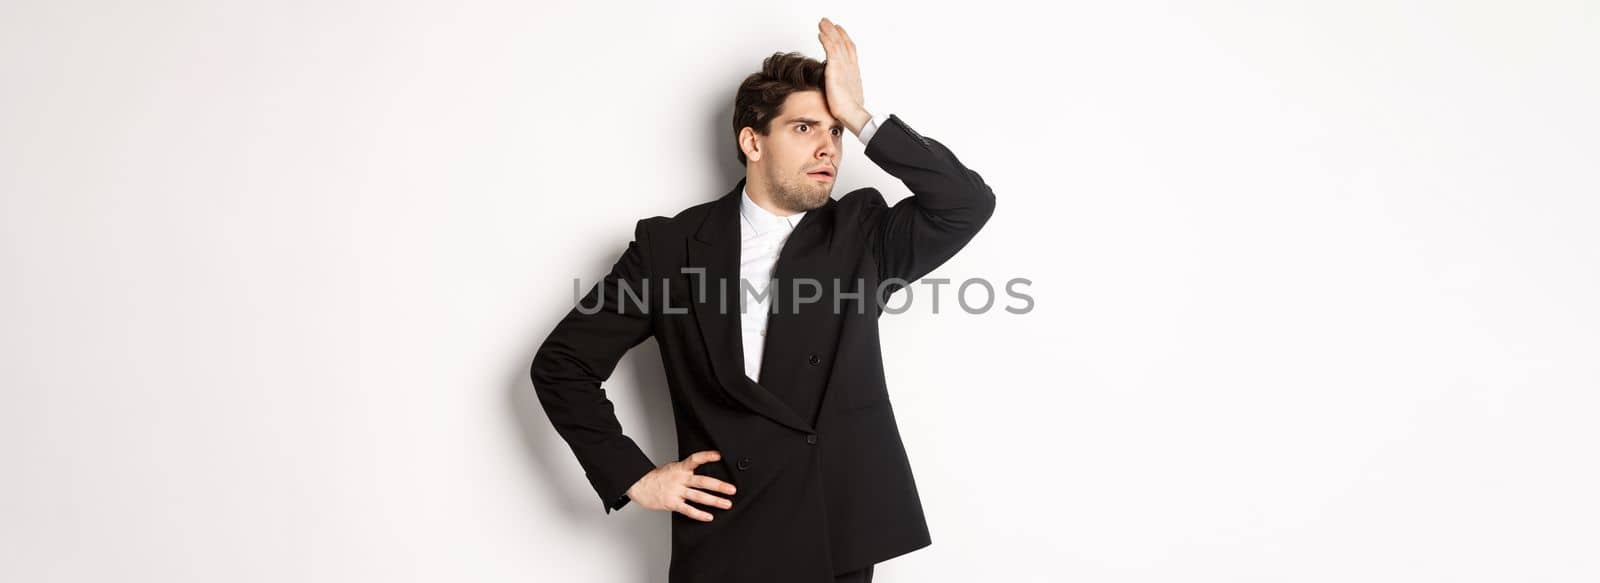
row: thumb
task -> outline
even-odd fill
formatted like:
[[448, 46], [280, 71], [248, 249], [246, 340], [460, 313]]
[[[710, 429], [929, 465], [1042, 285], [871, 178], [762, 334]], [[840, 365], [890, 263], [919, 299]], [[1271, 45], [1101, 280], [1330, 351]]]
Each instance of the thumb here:
[[684, 465], [691, 470], [705, 463], [720, 460], [720, 452], [713, 450], [704, 450], [706, 451], [695, 452], [683, 460]]

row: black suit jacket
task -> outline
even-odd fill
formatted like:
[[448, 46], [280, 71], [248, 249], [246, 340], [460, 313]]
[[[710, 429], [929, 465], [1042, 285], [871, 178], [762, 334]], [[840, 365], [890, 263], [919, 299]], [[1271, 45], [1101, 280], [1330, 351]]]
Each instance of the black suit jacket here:
[[623, 432], [601, 385], [627, 351], [652, 335], [658, 342], [675, 417], [679, 459], [699, 450], [719, 449], [723, 458], [695, 470], [737, 486], [731, 510], [689, 503], [715, 516], [709, 523], [671, 512], [670, 583], [828, 583], [834, 576], [927, 546], [931, 540], [887, 390], [879, 343], [878, 319], [889, 294], [935, 269], [968, 243], [992, 215], [996, 199], [988, 185], [939, 142], [918, 134], [893, 114], [866, 145], [866, 156], [905, 184], [913, 194], [890, 208], [876, 188], [860, 188], [806, 213], [788, 237], [775, 264], [760, 384], [744, 375], [738, 311], [740, 238], [738, 210], [744, 179], [718, 199], [690, 207], [674, 216], [638, 220], [633, 240], [613, 267], [556, 326], [539, 348], [531, 366], [532, 386], [555, 428], [573, 451], [608, 513], [627, 504], [626, 489], [657, 465]]

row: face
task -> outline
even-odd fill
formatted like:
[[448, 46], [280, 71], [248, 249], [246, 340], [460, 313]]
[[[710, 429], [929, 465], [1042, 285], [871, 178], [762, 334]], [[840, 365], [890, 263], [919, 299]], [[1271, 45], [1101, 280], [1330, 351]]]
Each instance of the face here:
[[759, 157], [753, 156], [747, 146], [746, 154], [751, 170], [763, 176], [776, 204], [793, 212], [807, 211], [821, 206], [829, 198], [840, 163], [843, 135], [847, 130], [830, 112], [821, 91], [800, 91], [787, 97], [777, 117], [772, 120], [768, 135], [762, 136], [747, 128], [746, 133], [754, 140]]

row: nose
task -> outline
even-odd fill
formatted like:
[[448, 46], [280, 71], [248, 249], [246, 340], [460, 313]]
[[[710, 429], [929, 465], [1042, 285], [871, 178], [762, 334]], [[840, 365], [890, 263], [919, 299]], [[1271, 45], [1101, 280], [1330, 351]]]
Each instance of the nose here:
[[817, 151], [817, 155], [818, 159], [824, 159], [833, 160], [836, 165], [839, 152], [839, 146], [831, 136], [823, 140]]

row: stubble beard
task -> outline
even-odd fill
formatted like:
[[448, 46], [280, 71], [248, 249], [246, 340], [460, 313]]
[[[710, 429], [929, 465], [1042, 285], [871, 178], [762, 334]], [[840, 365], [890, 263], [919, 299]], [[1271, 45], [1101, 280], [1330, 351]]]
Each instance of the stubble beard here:
[[798, 212], [807, 211], [820, 207], [830, 196], [832, 183], [816, 181], [808, 176], [802, 176], [798, 178], [792, 177], [770, 180], [775, 204], [791, 212]]

